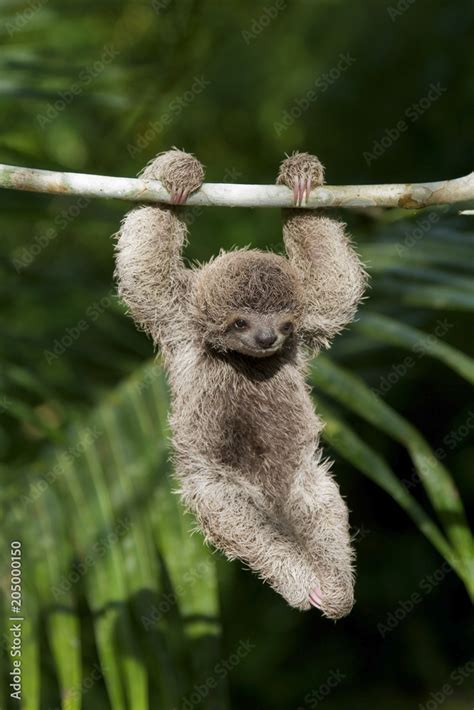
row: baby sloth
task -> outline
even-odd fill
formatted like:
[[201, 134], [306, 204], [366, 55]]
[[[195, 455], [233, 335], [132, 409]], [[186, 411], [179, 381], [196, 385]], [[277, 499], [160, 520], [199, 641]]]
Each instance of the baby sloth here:
[[[314, 211], [290, 209], [284, 213], [283, 234], [287, 257], [254, 249], [223, 253], [199, 268], [185, 268], [181, 255], [187, 232], [183, 211], [172, 206], [142, 206], [127, 213], [118, 235], [116, 272], [120, 294], [140, 327], [150, 334], [163, 353], [172, 395], [172, 425], [175, 468], [183, 500], [196, 517], [206, 539], [232, 559], [239, 558], [270, 584], [292, 606], [305, 611], [313, 604], [332, 620], [347, 615], [353, 604], [353, 552], [351, 548], [347, 508], [329, 471], [330, 463], [324, 459], [318, 439], [323, 425], [313, 410], [305, 378], [308, 356], [329, 345], [332, 338], [350, 321], [363, 294], [366, 276], [341, 223], [317, 215]], [[173, 205], [182, 204], [204, 179], [203, 168], [194, 157], [176, 149], [157, 156], [142, 172], [145, 178], [160, 180], [170, 193]], [[292, 188], [296, 205], [301, 205], [313, 187], [323, 184], [323, 167], [316, 157], [302, 153], [286, 158], [281, 165], [277, 182]]]

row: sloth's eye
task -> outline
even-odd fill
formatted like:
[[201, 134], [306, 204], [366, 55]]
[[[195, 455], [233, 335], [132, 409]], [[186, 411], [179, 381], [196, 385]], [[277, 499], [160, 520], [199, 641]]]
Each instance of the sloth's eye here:
[[283, 323], [280, 329], [283, 334], [287, 334], [291, 333], [293, 329], [293, 325], [292, 322], [288, 321], [288, 322]]
[[236, 319], [233, 325], [236, 329], [241, 330], [245, 329], [248, 325], [247, 321], [243, 319]]

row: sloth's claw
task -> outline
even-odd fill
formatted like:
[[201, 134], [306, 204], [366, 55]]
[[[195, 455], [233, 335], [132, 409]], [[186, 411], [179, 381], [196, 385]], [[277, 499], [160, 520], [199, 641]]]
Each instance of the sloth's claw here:
[[185, 204], [189, 196], [190, 190], [185, 188], [177, 188], [171, 191], [171, 204], [176, 205], [181, 205]]
[[298, 195], [299, 189], [299, 184], [297, 180], [295, 180], [293, 186], [293, 200], [295, 205], [298, 205], [299, 197], [299, 193]]
[[189, 193], [185, 188], [174, 188], [171, 192], [171, 204], [175, 205], [179, 205], [183, 204], [186, 200]]
[[311, 605], [319, 609], [320, 610], [322, 610], [323, 601], [320, 588], [316, 586], [309, 594], [309, 601]]
[[304, 201], [305, 191], [305, 181], [303, 177], [299, 177], [299, 203], [300, 207], [302, 205]]
[[303, 197], [303, 182], [301, 177], [296, 177], [294, 180], [294, 204], [297, 206], [301, 205]]
[[301, 206], [305, 202], [307, 203], [312, 187], [312, 181], [311, 177], [305, 177], [301, 176], [294, 179], [293, 186], [293, 201], [296, 206]]
[[283, 184], [293, 190], [293, 202], [295, 206], [301, 206], [305, 203], [307, 203], [313, 188], [324, 184], [324, 169], [318, 158], [307, 153], [295, 153], [289, 156], [281, 163], [279, 173], [277, 179], [277, 184]]

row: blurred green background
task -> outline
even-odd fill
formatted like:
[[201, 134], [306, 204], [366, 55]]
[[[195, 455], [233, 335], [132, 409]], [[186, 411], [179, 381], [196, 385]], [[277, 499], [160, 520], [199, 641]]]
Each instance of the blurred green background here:
[[[316, 359], [311, 375], [317, 406], [327, 422], [324, 441], [350, 508], [358, 559], [357, 604], [350, 616], [334, 625], [314, 612], [299, 614], [247, 571], [206, 549], [173, 495], [166, 446], [167, 388], [149, 340], [135, 329], [114, 294], [112, 236], [130, 205], [114, 201], [4, 191], [0, 192], [2, 333], [0, 418], [2, 567], [0, 571], [1, 709], [19, 706], [11, 697], [10, 544], [18, 539], [22, 546], [22, 707], [29, 709], [259, 708], [275, 710], [293, 708], [442, 708], [464, 710], [474, 707], [474, 636], [471, 601], [474, 591], [474, 549], [468, 522], [474, 500], [473, 326], [473, 218], [459, 215], [459, 207], [419, 212], [372, 210], [343, 212], [371, 275], [371, 288], [358, 320], [337, 339], [329, 354]], [[297, 148], [316, 153], [326, 165], [328, 183], [423, 181], [457, 177], [472, 170], [474, 87], [474, 3], [418, 0], [312, 2], [308, 0], [226, 3], [208, 0], [105, 1], [4, 0], [1, 7], [0, 161], [7, 164], [131, 177], [157, 152], [174, 145], [196, 153], [207, 168], [208, 181], [273, 183], [281, 156]], [[235, 244], [282, 249], [278, 210], [200, 209], [190, 212], [189, 259], [203, 259]]]

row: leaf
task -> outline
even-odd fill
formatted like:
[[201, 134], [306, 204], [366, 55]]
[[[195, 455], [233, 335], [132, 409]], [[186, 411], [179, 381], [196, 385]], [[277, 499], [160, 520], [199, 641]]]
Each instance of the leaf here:
[[360, 252], [364, 261], [370, 265], [372, 262], [389, 264], [404, 264], [423, 267], [434, 265], [439, 265], [445, 268], [452, 267], [461, 271], [472, 271], [472, 244], [461, 245], [457, 244], [432, 242], [426, 240], [419, 244], [404, 248], [403, 239], [397, 243], [387, 243], [379, 242], [361, 245]]
[[[23, 499], [10, 513], [9, 526], [20, 522], [30, 549], [35, 551], [28, 569], [34, 589], [27, 595], [45, 618], [58, 679], [63, 691], [63, 710], [79, 710], [81, 704], [81, 683], [88, 670], [81, 667], [77, 605], [84, 593], [93, 625], [101, 677], [95, 682], [104, 683], [112, 710], [176, 707], [195, 684], [210, 677], [219, 658], [220, 624], [215, 564], [199, 537], [188, 534], [189, 518], [184, 515], [169, 476], [167, 433], [167, 392], [162, 368], [153, 363], [138, 371], [102, 402], [85, 421], [72, 429], [64, 446], [56, 448], [35, 471], [34, 486], [25, 492]], [[31, 675], [25, 699], [36, 709], [41, 661], [32, 642]], [[209, 707], [227, 708], [225, 682], [220, 682], [208, 697]]]
[[398, 281], [391, 281], [384, 279], [382, 286], [384, 290], [391, 294], [396, 294], [399, 302], [404, 305], [429, 308], [431, 309], [469, 311], [474, 310], [474, 294], [463, 290], [445, 286], [421, 286], [402, 283]]
[[425, 267], [416, 267], [398, 264], [393, 264], [382, 261], [372, 261], [370, 264], [370, 270], [372, 274], [375, 272], [404, 277], [407, 283], [412, 285], [418, 281], [428, 282], [432, 285], [437, 283], [442, 284], [446, 284], [460, 290], [465, 290], [471, 294], [473, 290], [473, 284], [472, 277], [466, 277], [455, 274], [450, 271]]
[[[29, 543], [35, 546], [34, 553], [37, 559], [35, 566], [37, 571], [35, 577], [38, 596], [37, 600], [45, 613], [48, 638], [58, 673], [63, 710], [81, 710], [81, 675], [82, 671], [81, 654], [80, 624], [73, 594], [69, 591], [51, 596], [52, 590], [56, 588], [66, 561], [69, 549], [64, 519], [57, 499], [49, 489], [44, 494], [33, 501], [32, 510], [38, 523], [39, 535], [34, 542]], [[27, 524], [25, 519], [22, 523], [22, 528]]]
[[370, 447], [324, 402], [318, 401], [318, 409], [324, 418], [325, 426], [323, 433], [323, 437], [339, 454], [383, 489], [404, 509], [431, 543], [450, 564], [455, 569], [462, 573], [452, 548], [427, 514], [396, 476], [384, 459]]
[[421, 481], [440, 520], [458, 556], [463, 575], [463, 579], [470, 594], [474, 594], [473, 580], [471, 574], [473, 559], [473, 541], [459, 493], [449, 473], [437, 459], [434, 453], [419, 432], [368, 388], [363, 381], [332, 362], [325, 356], [320, 356], [312, 367], [311, 376], [313, 384], [406, 447], [412, 459]]
[[426, 355], [438, 359], [450, 367], [462, 377], [474, 384], [474, 360], [455, 348], [443, 342], [432, 333], [426, 333], [396, 320], [380, 314], [370, 313], [366, 310], [352, 326], [353, 330], [360, 332], [372, 339], [378, 340], [394, 346], [406, 347], [415, 352], [419, 357]]

